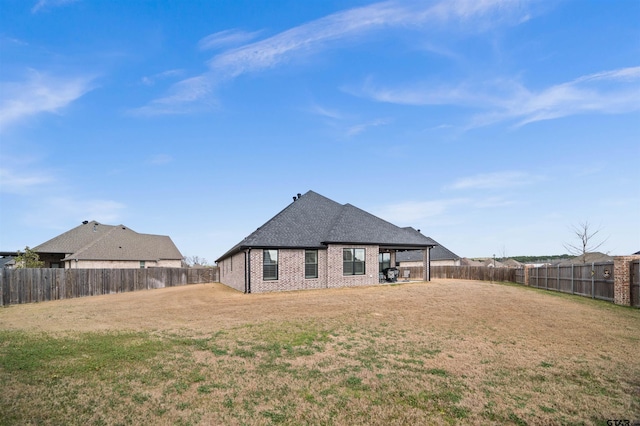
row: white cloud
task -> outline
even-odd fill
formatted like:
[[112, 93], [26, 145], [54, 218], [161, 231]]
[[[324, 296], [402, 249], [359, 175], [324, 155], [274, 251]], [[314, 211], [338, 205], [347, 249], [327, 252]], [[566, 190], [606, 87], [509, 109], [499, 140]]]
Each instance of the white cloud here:
[[258, 36], [261, 32], [247, 32], [239, 30], [225, 30], [207, 36], [203, 38], [197, 43], [200, 50], [207, 50], [239, 45], [250, 41]]
[[166, 154], [157, 154], [150, 158], [149, 162], [152, 164], [157, 165], [163, 165], [171, 162], [173, 159], [172, 157]]
[[43, 112], [58, 113], [67, 106], [94, 88], [91, 77], [56, 77], [30, 70], [25, 81], [17, 83], [10, 83], [4, 82], [0, 84], [0, 131], [26, 118]]
[[[444, 0], [435, 3], [431, 2], [394, 1], [382, 2], [338, 12], [287, 30], [268, 38], [225, 51], [213, 57], [208, 63], [209, 71], [198, 76], [190, 78], [174, 86], [171, 94], [155, 100], [136, 111], [148, 114], [182, 113], [189, 110], [185, 105], [211, 97], [213, 89], [222, 82], [246, 73], [262, 71], [329, 48], [338, 48], [343, 45], [342, 41], [359, 37], [371, 32], [397, 27], [411, 27], [417, 29], [427, 29], [434, 25], [448, 24], [452, 22], [463, 23], [465, 28], [472, 28], [477, 21], [489, 26], [506, 20], [516, 22], [522, 21], [524, 3], [511, 0], [456, 0]], [[201, 48], [218, 47], [221, 42], [240, 38], [248, 33], [230, 31], [214, 34], [199, 41]], [[198, 90], [194, 90], [193, 79], [198, 81]]]
[[450, 209], [462, 205], [469, 204], [471, 200], [464, 198], [426, 201], [407, 201], [384, 206], [377, 210], [375, 214], [380, 217], [393, 223], [402, 224], [411, 224], [428, 218], [432, 218], [445, 215]]
[[453, 105], [488, 111], [475, 114], [468, 128], [484, 126], [504, 121], [515, 122], [516, 127], [539, 121], [586, 113], [619, 114], [632, 112], [640, 110], [640, 67], [629, 67], [582, 76], [572, 81], [555, 85], [536, 91], [531, 90], [515, 80], [499, 79], [490, 82], [476, 83], [467, 81], [448, 86], [426, 83], [421, 83], [409, 86], [390, 88], [382, 88], [367, 78], [360, 89], [345, 89], [348, 93], [381, 102], [415, 106], [438, 105]]
[[544, 179], [539, 176], [535, 176], [524, 172], [514, 171], [505, 171], [499, 172], [480, 174], [473, 176], [461, 178], [457, 180], [452, 184], [447, 186], [448, 189], [462, 190], [473, 189], [499, 189], [531, 185]]
[[111, 200], [94, 199], [80, 200], [69, 197], [53, 197], [51, 198], [43, 198], [39, 203], [39, 207], [37, 211], [26, 215], [27, 222], [53, 228], [59, 227], [61, 223], [67, 223], [70, 218], [74, 218], [78, 223], [83, 220], [94, 220], [105, 223], [115, 224], [121, 221], [122, 211], [126, 209], [125, 205], [119, 202]]
[[79, 1], [80, 0], [38, 0], [38, 2], [32, 7], [31, 12], [36, 13], [46, 9], [50, 9], [50, 8], [62, 6]]
[[184, 72], [184, 70], [178, 69], [169, 70], [149, 76], [145, 76], [142, 78], [142, 82], [144, 85], [151, 86], [155, 85], [158, 81], [173, 77], [181, 76]]
[[54, 180], [53, 177], [46, 173], [42, 172], [18, 172], [4, 168], [0, 168], [0, 192], [21, 194], [27, 192], [33, 188], [50, 183]]
[[354, 136], [359, 134], [371, 128], [386, 125], [392, 121], [388, 119], [375, 119], [375, 120], [368, 122], [355, 125], [350, 127], [347, 131], [347, 136]]

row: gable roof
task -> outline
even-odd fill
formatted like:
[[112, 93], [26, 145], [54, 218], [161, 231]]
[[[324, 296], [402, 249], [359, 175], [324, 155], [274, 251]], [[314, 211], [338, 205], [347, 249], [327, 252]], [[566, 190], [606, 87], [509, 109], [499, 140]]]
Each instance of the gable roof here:
[[[451, 260], [457, 260], [461, 258], [440, 244], [434, 241], [438, 245], [432, 248], [430, 254], [430, 261]], [[415, 262], [423, 260], [423, 254], [422, 250], [410, 250], [396, 253], [396, 262]]]
[[[598, 263], [611, 262], [613, 261], [613, 257], [603, 253], [599, 252], [589, 252], [585, 254], [584, 259], [584, 263]], [[557, 265], [564, 265], [579, 264], [583, 263], [583, 256], [575, 256], [575, 257], [563, 260], [557, 263]]]
[[400, 228], [350, 204], [343, 205], [312, 191], [308, 191], [218, 259], [217, 262], [232, 254], [247, 248], [325, 248], [327, 244], [357, 244], [378, 245], [390, 247], [426, 247], [438, 245], [433, 240], [421, 234], [413, 228]]
[[84, 223], [32, 249], [39, 253], [61, 253], [65, 254], [64, 260], [78, 259], [83, 260], [121, 260], [142, 261], [175, 260], [183, 257], [171, 239], [167, 236], [138, 233], [122, 225], [113, 226], [101, 224], [95, 221]]

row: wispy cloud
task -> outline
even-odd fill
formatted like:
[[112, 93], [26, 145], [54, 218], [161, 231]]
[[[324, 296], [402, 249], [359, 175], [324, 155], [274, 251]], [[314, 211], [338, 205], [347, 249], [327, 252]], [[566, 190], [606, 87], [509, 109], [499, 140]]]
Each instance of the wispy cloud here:
[[55, 7], [59, 7], [62, 6], [79, 1], [80, 0], [39, 0], [32, 8], [30, 12], [35, 13]]
[[21, 172], [4, 168], [0, 168], [0, 192], [9, 193], [22, 194], [29, 191], [34, 188], [43, 185], [51, 183], [54, 179], [53, 177], [45, 172], [40, 171], [34, 172]]
[[469, 204], [472, 200], [465, 198], [424, 201], [408, 201], [386, 205], [375, 211], [376, 215], [391, 222], [401, 224], [410, 224], [418, 222], [422, 220], [439, 216], [445, 215], [448, 211], [461, 205]]
[[201, 39], [198, 43], [198, 48], [201, 50], [207, 50], [240, 45], [256, 38], [261, 33], [260, 31], [252, 32], [247, 32], [239, 30], [225, 30], [207, 36]]
[[538, 91], [530, 90], [517, 81], [506, 79], [498, 79], [482, 83], [464, 82], [448, 86], [426, 83], [393, 88], [377, 86], [369, 79], [365, 80], [360, 89], [344, 89], [349, 93], [381, 102], [418, 106], [437, 105], [455, 105], [483, 111], [476, 113], [470, 120], [468, 128], [484, 126], [500, 122], [512, 122], [516, 127], [539, 121], [554, 119], [579, 114], [593, 113], [606, 114], [620, 114], [640, 110], [640, 67], [629, 67], [582, 76], [571, 81], [551, 86]]
[[309, 108], [309, 112], [313, 114], [332, 119], [336, 120], [340, 120], [344, 118], [344, 114], [337, 110], [318, 105], [319, 104], [314, 104]]
[[76, 77], [56, 77], [30, 70], [25, 81], [17, 83], [0, 82], [0, 131], [17, 122], [34, 115], [45, 112], [52, 113], [59, 113], [62, 109], [88, 92], [94, 89], [93, 78], [84, 76]]
[[149, 159], [149, 163], [155, 165], [162, 165], [167, 164], [173, 161], [172, 157], [166, 154], [159, 154], [155, 155]]
[[[589, 113], [620, 114], [640, 110], [640, 67], [630, 67], [616, 70], [606, 71], [580, 77], [570, 82], [556, 85], [536, 93], [528, 92], [523, 88], [520, 95], [515, 97], [503, 114], [508, 118], [515, 118], [519, 120], [517, 124], [519, 126], [538, 121], [563, 117], [576, 114]], [[495, 118], [500, 119], [500, 112]]]
[[347, 130], [347, 136], [354, 136], [359, 134], [371, 128], [372, 128], [389, 124], [392, 121], [389, 119], [378, 119], [364, 123], [358, 124], [351, 127]]
[[85, 199], [81, 200], [70, 197], [53, 197], [49, 198], [44, 198], [39, 201], [39, 207], [37, 212], [27, 214], [25, 218], [29, 223], [54, 228], [58, 227], [60, 223], [65, 223], [71, 218], [75, 218], [78, 223], [83, 220], [94, 220], [105, 223], [117, 223], [121, 221], [122, 213], [126, 208], [126, 205], [113, 200], [95, 199]]
[[144, 85], [151, 86], [155, 85], [158, 81], [174, 77], [178, 77], [184, 74], [184, 70], [178, 69], [172, 69], [149, 76], [144, 76], [141, 81]]
[[[466, 28], [473, 27], [475, 22], [494, 23], [506, 20], [518, 22], [526, 15], [524, 3], [512, 0], [444, 0], [439, 2], [387, 1], [338, 12], [282, 32], [271, 37], [222, 52], [208, 61], [209, 71], [173, 86], [172, 94], [153, 101], [137, 111], [147, 114], [175, 112], [184, 112], [186, 105], [211, 97], [214, 89], [221, 83], [245, 74], [269, 69], [330, 48], [340, 48], [344, 40], [357, 38], [369, 33], [396, 27], [410, 27], [418, 30], [451, 22], [464, 23]], [[216, 33], [200, 41], [200, 47], [217, 46], [223, 41], [240, 37], [245, 33]], [[198, 81], [196, 91], [193, 83], [194, 79]]]
[[482, 174], [461, 178], [446, 187], [447, 189], [462, 190], [483, 190], [500, 189], [524, 186], [533, 184], [539, 182], [545, 178], [542, 177], [529, 174], [529, 173], [517, 171], [505, 171]]

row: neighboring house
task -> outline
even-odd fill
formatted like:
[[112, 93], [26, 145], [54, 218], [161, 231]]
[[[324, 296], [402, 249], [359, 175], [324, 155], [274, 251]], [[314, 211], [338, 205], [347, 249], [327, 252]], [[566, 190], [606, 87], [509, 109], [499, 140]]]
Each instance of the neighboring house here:
[[396, 266], [396, 252], [403, 250], [419, 250], [423, 252], [424, 279], [429, 280], [429, 252], [437, 243], [411, 227], [401, 228], [349, 204], [340, 204], [310, 190], [304, 195], [298, 195], [291, 204], [215, 261], [220, 269], [220, 282], [245, 293], [368, 285], [380, 283], [379, 274], [381, 270]]
[[525, 264], [510, 258], [505, 260], [501, 263], [505, 266], [503, 267], [512, 268], [523, 268]]
[[14, 257], [10, 256], [8, 256], [0, 258], [0, 269], [6, 268], [7, 269], [11, 269], [15, 267], [15, 261]]
[[40, 255], [40, 260], [45, 262], [44, 268], [122, 268], [181, 267], [182, 256], [170, 237], [160, 235], [140, 234], [122, 225], [113, 226], [101, 224], [95, 221], [85, 221], [81, 225], [31, 249]]
[[567, 259], [555, 264], [560, 266], [566, 265], [588, 263], [598, 263], [613, 262], [613, 257], [600, 252], [592, 252], [584, 254], [584, 259], [582, 255]]
[[467, 258], [462, 258], [460, 262], [460, 265], [463, 266], [484, 266], [486, 265], [482, 262]]
[[[461, 262], [461, 258], [437, 242], [433, 242], [439, 245], [432, 248], [430, 254], [430, 262], [432, 266], [460, 266]], [[396, 263], [402, 267], [419, 267], [423, 265], [423, 254], [422, 250], [409, 250], [411, 251], [397, 252], [396, 257]]]

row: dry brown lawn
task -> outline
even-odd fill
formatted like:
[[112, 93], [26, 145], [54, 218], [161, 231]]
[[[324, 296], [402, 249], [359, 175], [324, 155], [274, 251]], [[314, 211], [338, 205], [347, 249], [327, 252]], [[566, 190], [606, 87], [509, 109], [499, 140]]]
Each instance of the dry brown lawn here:
[[[640, 420], [640, 311], [607, 303], [510, 285], [468, 281], [438, 280], [431, 282], [355, 288], [244, 295], [219, 284], [206, 284], [0, 308], [0, 420], [0, 424], [24, 423], [43, 424], [463, 424], [604, 424], [610, 419]], [[117, 348], [133, 348], [131, 352], [116, 352]], [[117, 354], [102, 360], [100, 353]]]

